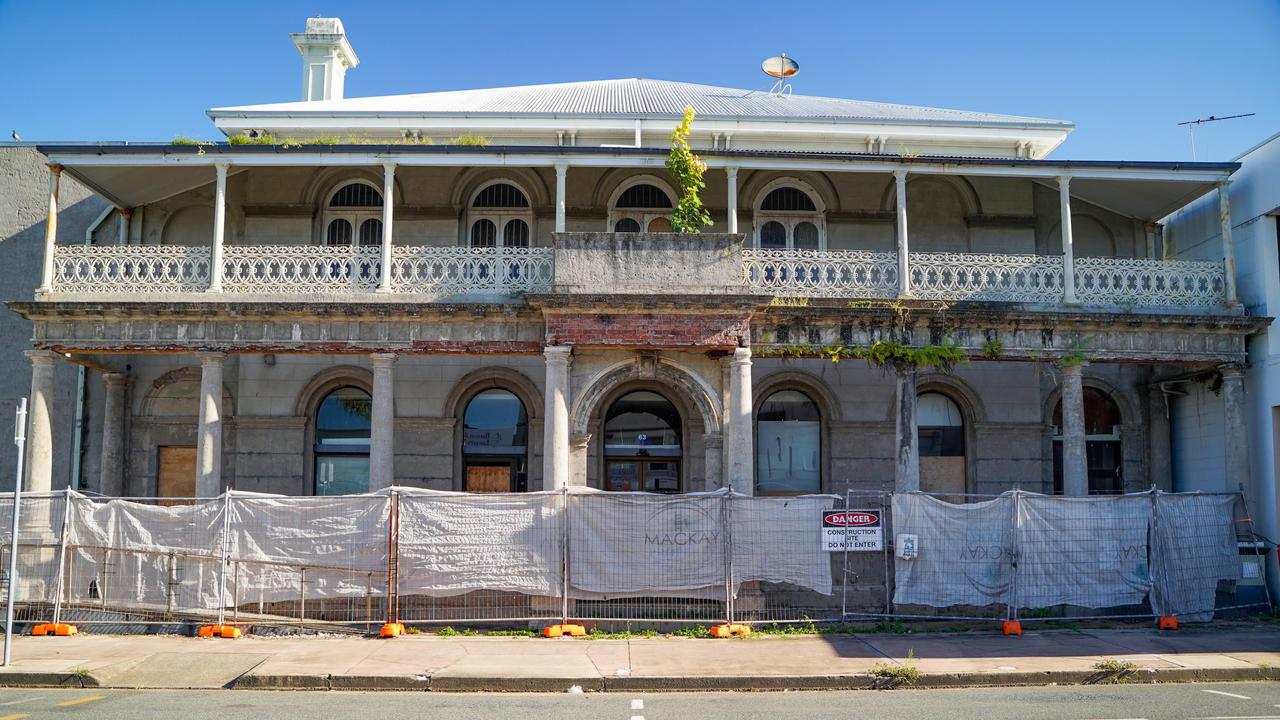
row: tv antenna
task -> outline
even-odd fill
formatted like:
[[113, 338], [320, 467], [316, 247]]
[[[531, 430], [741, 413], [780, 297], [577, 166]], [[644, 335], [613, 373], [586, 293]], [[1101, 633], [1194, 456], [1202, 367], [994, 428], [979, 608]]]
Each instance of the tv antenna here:
[[761, 67], [765, 74], [776, 79], [776, 80], [769, 93], [781, 96], [789, 96], [792, 92], [792, 86], [786, 81], [798, 74], [800, 65], [783, 53], [781, 55], [769, 57], [762, 62]]
[[1256, 113], [1247, 113], [1221, 117], [1217, 117], [1212, 115], [1206, 118], [1200, 118], [1178, 123], [1179, 126], [1187, 126], [1189, 131], [1192, 155], [1193, 162], [1197, 159], [1197, 154], [1195, 136], [1195, 128], [1200, 125], [1213, 122], [1248, 117], [1256, 115]]

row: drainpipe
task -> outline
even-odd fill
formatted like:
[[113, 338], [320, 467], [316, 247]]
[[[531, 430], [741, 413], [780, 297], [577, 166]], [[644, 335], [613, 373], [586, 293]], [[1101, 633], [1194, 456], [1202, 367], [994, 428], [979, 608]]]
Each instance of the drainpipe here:
[[[77, 365], [76, 397], [75, 404], [76, 410], [73, 431], [72, 464], [69, 487], [74, 490], [79, 490], [81, 486], [82, 463], [85, 410], [87, 398], [86, 388], [87, 384], [87, 368], [82, 365]], [[92, 244], [93, 234], [112, 213], [116, 208], [109, 206], [86, 228], [84, 244], [88, 245]]]

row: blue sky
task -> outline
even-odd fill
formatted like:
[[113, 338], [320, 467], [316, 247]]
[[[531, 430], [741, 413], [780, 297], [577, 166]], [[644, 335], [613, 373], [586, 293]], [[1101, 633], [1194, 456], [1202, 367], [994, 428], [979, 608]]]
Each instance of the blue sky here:
[[308, 15], [340, 16], [363, 64], [346, 76], [348, 97], [452, 89], [637, 76], [767, 90], [759, 61], [785, 51], [802, 65], [794, 89], [803, 93], [1073, 120], [1078, 128], [1053, 157], [1081, 159], [1188, 160], [1191, 154], [1186, 130], [1175, 123], [1196, 117], [1253, 112], [1258, 116], [1203, 127], [1196, 133], [1200, 160], [1227, 160], [1280, 129], [1280, 3], [1275, 0], [1108, 0], [994, 2], [954, 0], [806, 2], [802, 0], [636, 3], [565, 0], [554, 2], [332, 2], [117, 2], [0, 0], [0, 138], [14, 128], [27, 140], [168, 140], [177, 135], [215, 137], [203, 110], [214, 106], [297, 100], [302, 65], [287, 35], [301, 30]]

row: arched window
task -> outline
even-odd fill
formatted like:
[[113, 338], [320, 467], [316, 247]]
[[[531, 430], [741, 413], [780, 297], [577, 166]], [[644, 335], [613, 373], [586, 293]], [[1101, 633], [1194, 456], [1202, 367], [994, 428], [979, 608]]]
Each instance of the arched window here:
[[[1121, 450], [1120, 426], [1122, 422], [1119, 407], [1104, 391], [1086, 385], [1083, 389], [1088, 486], [1090, 494], [1117, 494], [1123, 492], [1123, 472]], [[1062, 404], [1060, 399], [1055, 408], [1053, 417], [1054, 493], [1063, 493]]]
[[761, 495], [778, 495], [816, 493], [821, 491], [821, 415], [817, 405], [804, 393], [794, 390], [781, 390], [768, 396], [758, 409], [756, 421], [756, 492]]
[[679, 413], [673, 404], [660, 394], [650, 391], [635, 391], [627, 394], [615, 401], [606, 413], [604, 428], [604, 448], [606, 463], [606, 478], [605, 489], [615, 491], [637, 491], [675, 493], [681, 490], [682, 422]]
[[916, 408], [921, 479], [921, 489], [926, 492], [961, 495], [967, 491], [967, 478], [964, 418], [959, 407], [950, 397], [938, 392], [925, 392], [918, 395]]
[[363, 389], [347, 386], [333, 390], [318, 405], [315, 415], [315, 495], [336, 495], [368, 492], [370, 442], [371, 398]]
[[516, 185], [506, 181], [497, 181], [482, 186], [474, 195], [468, 209], [467, 219], [469, 247], [498, 247], [499, 240], [504, 248], [520, 248], [529, 247], [533, 214], [527, 194]]
[[792, 183], [768, 186], [757, 206], [755, 213], [756, 243], [760, 249], [817, 250], [826, 248], [825, 220], [822, 208], [816, 203], [812, 192]]
[[609, 225], [613, 232], [670, 232], [672, 228], [670, 218], [674, 205], [672, 193], [655, 179], [643, 176], [633, 180], [633, 184], [627, 185], [616, 195], [610, 208]]
[[493, 388], [482, 391], [471, 398], [464, 413], [463, 424], [463, 466], [464, 490], [471, 492], [517, 492], [527, 490], [528, 436], [528, 420], [525, 406], [516, 395], [506, 389]]
[[378, 189], [364, 182], [353, 182], [342, 186], [331, 195], [324, 212], [324, 236], [326, 245], [350, 245], [357, 240], [360, 246], [380, 246], [382, 239], [382, 210], [384, 199]]

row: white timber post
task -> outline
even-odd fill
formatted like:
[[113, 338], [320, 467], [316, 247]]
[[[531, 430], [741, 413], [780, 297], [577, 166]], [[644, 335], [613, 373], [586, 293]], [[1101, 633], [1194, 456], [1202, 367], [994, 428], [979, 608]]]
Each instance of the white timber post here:
[[370, 355], [373, 374], [370, 447], [369, 490], [374, 492], [394, 485], [394, 461], [395, 457], [394, 440], [394, 369], [397, 358], [395, 353], [376, 353]]
[[1236, 281], [1236, 266], [1233, 241], [1229, 189], [1230, 182], [1225, 181], [1218, 184], [1218, 190], [1221, 232], [1224, 258], [1225, 287], [1227, 304], [1232, 305], [1237, 304], [1238, 300]]
[[570, 444], [568, 405], [570, 394], [570, 379], [569, 370], [572, 360], [571, 348], [562, 346], [547, 346], [544, 351], [546, 367], [545, 388], [544, 451], [543, 490], [557, 490], [569, 486]]
[[753, 398], [752, 391], [752, 354], [750, 348], [736, 348], [730, 360], [728, 424], [725, 444], [727, 457], [729, 458], [728, 486], [738, 492], [754, 496], [754, 458], [752, 423]]
[[128, 244], [132, 209], [121, 208], [116, 211], [119, 217], [117, 244], [122, 245]]
[[41, 284], [38, 289], [38, 293], [48, 293], [52, 291], [54, 268], [54, 254], [57, 232], [58, 200], [62, 165], [52, 163], [48, 165], [49, 170], [47, 215], [45, 231], [45, 240]]
[[909, 257], [909, 249], [907, 215], [907, 173], [905, 169], [894, 170], [896, 189], [896, 230], [898, 262], [900, 297], [907, 298], [912, 297]]
[[555, 232], [562, 233], [566, 231], [566, 181], [568, 165], [563, 163], [557, 163], [554, 167], [556, 175], [555, 198]]
[[218, 352], [200, 353], [201, 371], [201, 380], [197, 437], [197, 458], [195, 491], [198, 498], [213, 498], [221, 493], [223, 390], [223, 375], [225, 354]]
[[215, 165], [216, 174], [213, 239], [210, 273], [211, 280], [208, 292], [215, 293], [222, 293], [223, 265], [222, 259], [225, 234], [226, 181], [229, 165], [225, 163], [219, 163]]
[[1062, 389], [1061, 398], [1063, 426], [1061, 430], [1063, 441], [1063, 493], [1068, 496], [1087, 496], [1089, 492], [1086, 445], [1087, 441], [1084, 414], [1083, 386], [1082, 381], [1084, 363], [1074, 363], [1062, 367]]
[[727, 232], [731, 234], [738, 233], [738, 167], [725, 167], [727, 178]]
[[1075, 305], [1079, 304], [1076, 294], [1076, 285], [1074, 271], [1074, 257], [1070, 197], [1070, 176], [1063, 175], [1057, 178], [1060, 198], [1060, 225], [1063, 254], [1063, 287], [1064, 291], [1063, 300], [1066, 305]]
[[395, 163], [388, 162], [384, 163], [383, 208], [380, 277], [378, 293], [389, 293], [393, 291], [392, 284], [392, 257], [394, 213], [394, 176], [396, 167]]

